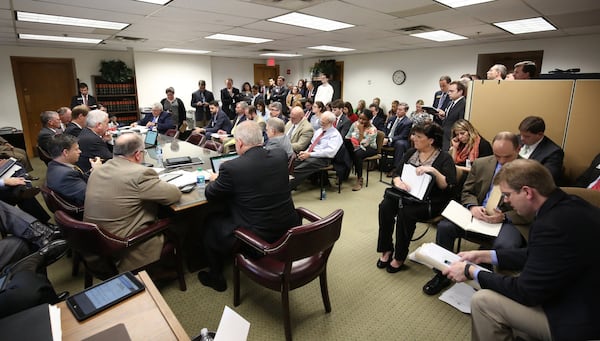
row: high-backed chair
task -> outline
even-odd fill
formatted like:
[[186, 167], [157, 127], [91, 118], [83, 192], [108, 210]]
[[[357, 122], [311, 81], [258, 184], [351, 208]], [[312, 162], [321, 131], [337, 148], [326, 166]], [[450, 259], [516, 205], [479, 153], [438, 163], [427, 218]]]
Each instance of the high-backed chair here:
[[307, 219], [310, 223], [292, 228], [276, 242], [268, 243], [248, 230], [240, 228], [234, 232], [241, 245], [249, 247], [263, 255], [259, 258], [246, 256], [243, 252], [236, 252], [234, 259], [234, 306], [238, 306], [240, 302], [240, 271], [244, 273], [255, 282], [267, 288], [281, 292], [286, 341], [292, 339], [289, 305], [289, 291], [309, 283], [319, 276], [323, 302], [327, 313], [331, 312], [331, 306], [328, 293], [326, 271], [328, 259], [335, 243], [339, 238], [342, 226], [343, 210], [337, 209], [326, 217], [322, 218], [307, 209], [298, 208], [297, 212], [302, 218]]
[[[103, 229], [95, 224], [74, 219], [62, 210], [56, 210], [55, 219], [71, 248], [82, 256], [85, 267], [84, 287], [88, 289], [93, 283], [93, 276], [103, 280], [111, 277], [119, 273], [116, 264], [119, 258], [131, 248], [159, 234], [168, 232], [170, 220], [166, 219], [160, 220], [137, 232], [127, 237], [119, 237]], [[183, 261], [177, 238], [165, 238], [161, 254], [160, 260], [175, 259], [176, 265], [177, 277], [179, 281], [180, 290], [185, 292], [186, 286], [183, 269]], [[134, 271], [139, 271], [153, 264], [150, 263]]]
[[204, 143], [203, 147], [214, 151], [220, 154], [224, 153], [223, 152], [223, 146], [221, 143], [207, 139], [208, 140]]
[[189, 137], [185, 141], [195, 145], [201, 145], [205, 142], [206, 136], [203, 134], [199, 134], [193, 133], [189, 135]]
[[377, 144], [377, 152], [374, 156], [367, 157], [362, 160], [367, 162], [366, 175], [366, 187], [368, 187], [369, 181], [369, 171], [372, 167], [371, 168], [372, 163], [375, 163], [382, 158], [382, 155], [381, 155], [383, 143], [385, 137], [385, 133], [381, 131], [378, 131], [376, 140]]
[[53, 160], [52, 159], [48, 152], [38, 145], [36, 145], [36, 149], [39, 157], [47, 166], [49, 162]]
[[600, 191], [590, 189], [586, 188], [574, 187], [561, 187], [562, 190], [568, 194], [574, 195], [578, 196], [587, 201], [591, 204], [595, 206], [600, 207]]
[[46, 183], [40, 185], [40, 189], [43, 198], [49, 210], [54, 213], [58, 210], [62, 210], [71, 216], [77, 219], [82, 220], [84, 211], [84, 206], [78, 206], [68, 202], [68, 201], [52, 190], [48, 188]]

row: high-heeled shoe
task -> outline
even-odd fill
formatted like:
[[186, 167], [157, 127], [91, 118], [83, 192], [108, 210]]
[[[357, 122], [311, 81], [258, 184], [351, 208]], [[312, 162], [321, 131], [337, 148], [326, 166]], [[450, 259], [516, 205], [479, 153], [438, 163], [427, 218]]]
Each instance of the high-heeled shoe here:
[[377, 262], [377, 266], [378, 268], [383, 269], [388, 267], [393, 258], [393, 253], [390, 253], [387, 261], [382, 261], [380, 257]]

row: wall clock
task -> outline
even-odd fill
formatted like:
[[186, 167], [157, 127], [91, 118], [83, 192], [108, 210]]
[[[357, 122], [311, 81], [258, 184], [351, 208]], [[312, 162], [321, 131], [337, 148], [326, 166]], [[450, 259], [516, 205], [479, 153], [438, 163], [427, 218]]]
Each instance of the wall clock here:
[[406, 73], [402, 70], [397, 70], [393, 73], [392, 78], [393, 82], [397, 85], [402, 85], [406, 80]]

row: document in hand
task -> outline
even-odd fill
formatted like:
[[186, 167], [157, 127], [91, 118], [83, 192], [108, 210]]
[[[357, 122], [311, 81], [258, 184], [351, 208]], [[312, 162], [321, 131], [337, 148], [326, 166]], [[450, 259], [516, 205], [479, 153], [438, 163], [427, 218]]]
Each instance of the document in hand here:
[[[430, 267], [442, 271], [449, 267], [454, 262], [460, 260], [460, 257], [456, 254], [443, 248], [435, 243], [424, 243], [419, 248], [409, 255], [409, 259]], [[465, 283], [479, 290], [479, 284], [475, 281], [467, 281]], [[484, 271], [490, 271], [477, 265], [474, 266]]]
[[470, 211], [459, 203], [453, 200], [452, 199], [442, 213], [442, 215], [465, 230], [490, 236], [497, 237], [502, 225], [501, 223], [494, 223], [494, 224], [485, 222], [473, 217]]
[[426, 173], [422, 175], [416, 175], [416, 167], [410, 164], [404, 164], [403, 169], [401, 176], [402, 181], [408, 185], [410, 189], [408, 193], [420, 200], [423, 200], [427, 194], [433, 179], [431, 175]]

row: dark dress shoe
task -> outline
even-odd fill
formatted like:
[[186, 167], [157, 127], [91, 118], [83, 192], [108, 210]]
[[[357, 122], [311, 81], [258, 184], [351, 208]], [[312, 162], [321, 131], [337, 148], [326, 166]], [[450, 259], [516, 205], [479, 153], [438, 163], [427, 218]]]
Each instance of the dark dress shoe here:
[[378, 259], [377, 264], [377, 268], [382, 269], [387, 268], [393, 258], [393, 254], [390, 254], [388, 260], [386, 261], [382, 261], [381, 258]]
[[64, 291], [62, 292], [57, 294], [57, 303], [60, 302], [64, 301], [65, 299], [69, 297], [70, 294], [69, 291]]
[[55, 262], [64, 256], [66, 253], [68, 246], [67, 242], [64, 240], [54, 240], [38, 250], [38, 254], [43, 257], [44, 261], [44, 265], [47, 266]]
[[215, 274], [205, 271], [200, 271], [198, 274], [198, 278], [201, 283], [205, 286], [210, 287], [219, 292], [224, 292], [227, 288], [227, 284], [225, 278], [220, 274]]
[[24, 179], [31, 181], [35, 181], [39, 180], [39, 177], [37, 177], [33, 176], [28, 173], [26, 173], [23, 175]]
[[389, 273], [395, 273], [406, 270], [408, 268], [404, 263], [400, 266], [399, 267], [395, 267], [391, 265], [391, 260], [390, 263], [387, 265], [386, 270]]
[[436, 295], [442, 290], [447, 287], [451, 284], [451, 281], [446, 277], [440, 273], [437, 273], [431, 280], [427, 282], [423, 288], [423, 292], [428, 295]]
[[20, 189], [17, 196], [19, 200], [24, 200], [34, 198], [40, 191], [39, 187], [35, 187], [27, 188], [25, 186], [21, 186], [21, 191]]

